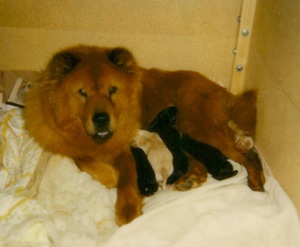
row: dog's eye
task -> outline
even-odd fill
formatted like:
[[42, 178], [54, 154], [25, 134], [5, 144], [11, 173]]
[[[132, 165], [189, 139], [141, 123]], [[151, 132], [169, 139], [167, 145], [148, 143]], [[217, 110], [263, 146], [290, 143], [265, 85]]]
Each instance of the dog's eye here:
[[78, 92], [80, 95], [86, 98], [88, 97], [86, 96], [88, 96], [86, 91], [83, 89], [79, 89]]
[[118, 91], [118, 88], [115, 86], [111, 86], [109, 90], [109, 95], [111, 96]]

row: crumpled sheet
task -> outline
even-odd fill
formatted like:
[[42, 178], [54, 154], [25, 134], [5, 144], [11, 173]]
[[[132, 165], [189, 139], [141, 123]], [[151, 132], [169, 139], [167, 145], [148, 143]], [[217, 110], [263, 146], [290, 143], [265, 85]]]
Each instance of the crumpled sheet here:
[[247, 185], [247, 173], [244, 167], [232, 161], [233, 166], [240, 172], [235, 176], [222, 181], [217, 181], [209, 176], [207, 182], [200, 187], [187, 192], [176, 192], [169, 189], [165, 191], [160, 191], [153, 196], [145, 199], [144, 214], [129, 224], [121, 227], [117, 226], [114, 221], [114, 204], [116, 200], [116, 190], [106, 188], [97, 182], [93, 181], [89, 175], [78, 170], [73, 161], [67, 158], [45, 152], [29, 137], [24, 129], [24, 122], [22, 118], [22, 110], [1, 104], [0, 123], [1, 140], [0, 189], [0, 246], [36, 246], [75, 247], [79, 246], [96, 247], [126, 247], [194, 246], [209, 247], [264, 247], [300, 247], [300, 224], [296, 209], [290, 199], [272, 175], [265, 163], [267, 180], [264, 193], [251, 191]]

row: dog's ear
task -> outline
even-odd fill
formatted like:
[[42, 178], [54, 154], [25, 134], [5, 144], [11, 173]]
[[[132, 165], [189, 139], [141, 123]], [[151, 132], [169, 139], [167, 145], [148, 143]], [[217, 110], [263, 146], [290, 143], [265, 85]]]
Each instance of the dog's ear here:
[[133, 72], [135, 69], [137, 65], [135, 60], [133, 56], [127, 49], [123, 48], [116, 48], [112, 50], [107, 54], [107, 58], [111, 63], [120, 68], [122, 68], [130, 72]]
[[53, 57], [48, 65], [47, 71], [48, 73], [49, 79], [55, 79], [67, 74], [74, 70], [76, 66], [80, 63], [81, 59], [78, 56], [71, 52], [60, 52]]

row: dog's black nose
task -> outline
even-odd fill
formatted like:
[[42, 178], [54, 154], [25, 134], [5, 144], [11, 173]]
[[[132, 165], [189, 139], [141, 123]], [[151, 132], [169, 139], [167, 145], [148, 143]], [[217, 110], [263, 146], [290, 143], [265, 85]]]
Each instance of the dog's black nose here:
[[110, 121], [110, 118], [108, 114], [104, 112], [99, 112], [101, 113], [97, 113], [93, 116], [92, 120], [94, 124], [98, 127], [104, 127], [108, 125]]

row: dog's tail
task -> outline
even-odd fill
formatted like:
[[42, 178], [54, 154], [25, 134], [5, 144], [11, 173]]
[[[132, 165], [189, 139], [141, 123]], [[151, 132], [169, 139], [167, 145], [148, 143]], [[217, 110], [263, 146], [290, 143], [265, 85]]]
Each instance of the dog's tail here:
[[254, 139], [255, 135], [256, 121], [257, 110], [256, 105], [257, 95], [257, 91], [255, 90], [251, 90], [243, 93], [232, 98], [232, 100], [229, 104], [229, 108], [230, 118], [239, 126], [243, 126], [243, 130], [248, 132]]

